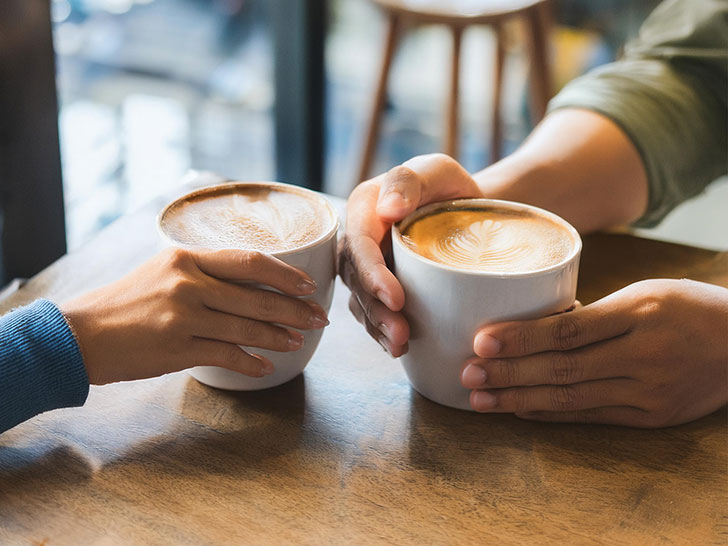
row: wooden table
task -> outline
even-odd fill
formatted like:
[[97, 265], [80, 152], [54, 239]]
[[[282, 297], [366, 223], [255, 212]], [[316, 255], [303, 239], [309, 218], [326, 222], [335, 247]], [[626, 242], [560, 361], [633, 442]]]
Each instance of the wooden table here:
[[[86, 407], [46, 413], [0, 435], [0, 544], [356, 544], [711, 544], [728, 542], [728, 430], [725, 409], [691, 424], [653, 431], [614, 427], [536, 424], [507, 415], [480, 415], [437, 406], [412, 391], [400, 366], [386, 355], [347, 312], [347, 288], [338, 285], [331, 317], [332, 323], [305, 374], [283, 386], [263, 392], [233, 393], [207, 388], [183, 373], [150, 380], [92, 388]], [[728, 255], [622, 235], [602, 235], [585, 239], [579, 295], [584, 304], [636, 280], [655, 276], [689, 277], [728, 286]], [[165, 200], [159, 200], [143, 211], [119, 220], [80, 251], [59, 260], [0, 304], [0, 312], [42, 296], [61, 300], [121, 276], [157, 250], [154, 216]]]

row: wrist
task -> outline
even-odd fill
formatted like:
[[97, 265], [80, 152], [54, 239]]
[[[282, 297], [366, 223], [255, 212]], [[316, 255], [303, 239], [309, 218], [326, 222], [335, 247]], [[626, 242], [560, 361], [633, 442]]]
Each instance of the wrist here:
[[553, 176], [551, 166], [542, 159], [531, 157], [521, 149], [511, 155], [488, 167], [474, 174], [473, 177], [484, 197], [522, 202], [541, 207], [548, 208], [550, 186], [549, 181]]

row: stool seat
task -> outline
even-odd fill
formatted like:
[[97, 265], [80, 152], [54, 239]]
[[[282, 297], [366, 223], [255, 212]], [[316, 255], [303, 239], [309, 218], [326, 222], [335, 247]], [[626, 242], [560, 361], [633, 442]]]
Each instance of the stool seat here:
[[407, 15], [422, 22], [446, 24], [461, 24], [465, 25], [476, 24], [489, 24], [504, 17], [521, 13], [544, 0], [373, 0], [375, 4], [386, 10]]

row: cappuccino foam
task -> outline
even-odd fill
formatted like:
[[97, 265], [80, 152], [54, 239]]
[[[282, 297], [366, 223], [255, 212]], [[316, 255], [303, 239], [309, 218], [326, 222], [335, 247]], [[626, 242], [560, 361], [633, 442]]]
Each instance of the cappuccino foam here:
[[320, 238], [332, 225], [331, 215], [325, 205], [306, 195], [272, 186], [239, 184], [215, 189], [209, 192], [202, 191], [172, 205], [166, 212], [161, 221], [162, 230], [175, 242], [188, 246], [216, 249], [226, 249], [235, 248], [260, 251], [269, 253], [290, 250], [303, 246]]
[[402, 232], [402, 241], [413, 251], [433, 261], [461, 269], [491, 272], [526, 272], [539, 270], [562, 262], [574, 248], [572, 237], [565, 228], [545, 217], [531, 213], [489, 208], [462, 208], [437, 211], [414, 221]]

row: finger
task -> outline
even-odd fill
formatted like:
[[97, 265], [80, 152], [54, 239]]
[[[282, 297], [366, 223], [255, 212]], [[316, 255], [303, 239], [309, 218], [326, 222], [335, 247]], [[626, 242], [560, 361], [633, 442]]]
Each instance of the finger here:
[[329, 324], [325, 311], [314, 302], [284, 295], [268, 290], [246, 286], [241, 286], [212, 279], [212, 283], [206, 289], [202, 295], [204, 303], [208, 308], [230, 314], [266, 322], [275, 323], [301, 329], [317, 329], [325, 327]]
[[628, 377], [631, 369], [631, 360], [618, 355], [630, 355], [633, 350], [630, 340], [618, 339], [590, 345], [584, 348], [567, 351], [550, 351], [522, 357], [495, 359], [483, 359], [476, 357], [467, 360], [461, 372], [461, 383], [467, 388], [500, 388], [541, 385], [564, 385], [599, 379]]
[[468, 172], [454, 159], [444, 154], [438, 153], [417, 156], [392, 169], [381, 178], [381, 189], [377, 206], [377, 212], [380, 216], [393, 222], [400, 220], [420, 206], [437, 201], [466, 197], [481, 197], [482, 193]]
[[392, 311], [399, 311], [403, 308], [405, 298], [403, 289], [391, 270], [387, 266], [380, 247], [371, 237], [351, 235], [347, 235], [344, 240], [340, 268], [341, 277], [350, 289], [365, 293], [380, 300]]
[[570, 312], [534, 320], [508, 322], [488, 325], [481, 328], [475, 336], [473, 348], [476, 355], [485, 358], [522, 356], [547, 351], [562, 351], [577, 348], [596, 342], [616, 337], [628, 332], [632, 325], [631, 315], [620, 311], [618, 299], [608, 297], [597, 302]]
[[607, 424], [645, 428], [655, 428], [650, 419], [648, 412], [639, 408], [627, 406], [617, 406], [613, 407], [602, 407], [570, 412], [536, 412], [516, 413], [517, 417], [528, 420], [548, 422], [591, 424]]
[[386, 352], [396, 358], [406, 353], [408, 348], [407, 343], [401, 344], [395, 344], [379, 329], [372, 324], [367, 317], [364, 310], [356, 297], [352, 294], [349, 300], [349, 308], [354, 316], [365, 328], [369, 335], [379, 343]]
[[232, 343], [238, 345], [250, 346], [282, 352], [288, 352], [300, 349], [303, 345], [304, 340], [303, 335], [299, 332], [281, 327], [268, 323], [216, 311], [210, 310], [205, 313], [203, 320], [199, 321], [194, 334], [197, 337]]
[[389, 236], [390, 223], [384, 221], [375, 213], [379, 185], [372, 182], [365, 182], [356, 188], [347, 202], [347, 222], [346, 233], [341, 245], [339, 255], [340, 260], [339, 271], [345, 283], [351, 287], [351, 279], [358, 279], [362, 288], [385, 303], [392, 311], [398, 311], [404, 304], [404, 292], [396, 278], [386, 265], [381, 246], [385, 238]]
[[376, 207], [377, 214], [391, 223], [399, 221], [415, 210], [420, 203], [422, 188], [424, 181], [418, 173], [412, 169], [403, 165], [399, 165], [391, 169], [379, 178], [381, 186]]
[[638, 396], [638, 381], [630, 379], [611, 379], [605, 380], [589, 381], [570, 385], [522, 387], [471, 391], [470, 405], [475, 411], [501, 413], [518, 413], [538, 411], [565, 412], [607, 406], [616, 406], [627, 405]]
[[356, 298], [366, 317], [367, 321], [388, 338], [394, 346], [400, 346], [405, 344], [409, 338], [409, 326], [402, 313], [393, 311], [363, 290], [357, 277], [349, 278], [352, 296]]
[[218, 366], [253, 377], [261, 377], [272, 374], [274, 370], [274, 366], [270, 360], [260, 355], [250, 354], [236, 345], [228, 343], [206, 339], [195, 339], [193, 346], [193, 350], [190, 356], [194, 366]]
[[364, 312], [369, 323], [373, 325], [391, 341], [394, 346], [403, 346], [409, 340], [409, 326], [406, 320], [402, 314], [393, 312], [380, 302], [367, 294], [359, 292], [354, 294]]
[[242, 250], [235, 250], [196, 250], [191, 252], [192, 256], [200, 270], [215, 278], [234, 281], [255, 282], [274, 288], [291, 295], [310, 295], [316, 290], [316, 282], [305, 273], [291, 266], [274, 257], [258, 251]]

